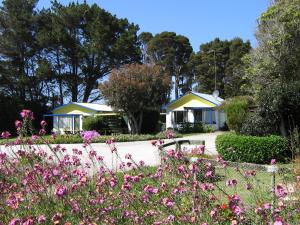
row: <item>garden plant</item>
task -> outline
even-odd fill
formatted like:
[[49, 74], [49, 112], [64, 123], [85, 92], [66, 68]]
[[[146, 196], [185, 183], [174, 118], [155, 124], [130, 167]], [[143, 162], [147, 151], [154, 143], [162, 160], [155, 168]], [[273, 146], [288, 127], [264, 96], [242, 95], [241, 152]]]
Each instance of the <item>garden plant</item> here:
[[[34, 117], [31, 111], [22, 111], [23, 121], [17, 121], [16, 126], [20, 137], [17, 142], [8, 144], [0, 154], [0, 224], [21, 225], [38, 224], [110, 224], [199, 224], [203, 225], [214, 224], [268, 224], [272, 225], [289, 224], [298, 224], [300, 218], [299, 213], [300, 205], [297, 196], [286, 189], [286, 185], [279, 183], [265, 192], [257, 182], [256, 171], [235, 169], [235, 174], [239, 174], [239, 178], [226, 175], [226, 171], [233, 171], [219, 155], [216, 159], [217, 165], [210, 164], [199, 158], [196, 162], [191, 162], [180, 149], [167, 149], [162, 156], [162, 164], [156, 167], [147, 167], [143, 161], [135, 162], [134, 157], [128, 154], [123, 160], [119, 155], [114, 141], [110, 138], [106, 142], [113, 156], [118, 162], [112, 170], [106, 163], [98, 150], [92, 148], [91, 141], [100, 135], [94, 131], [86, 131], [81, 134], [83, 142], [82, 149], [73, 149], [71, 154], [66, 154], [66, 149], [58, 145], [54, 147], [49, 146], [50, 152], [34, 142], [42, 139], [46, 145], [48, 141], [44, 136], [46, 123], [42, 120], [40, 134], [34, 134], [30, 141], [23, 142], [21, 136], [24, 122], [28, 124]], [[241, 182], [247, 184], [242, 189], [251, 197], [251, 201], [245, 201], [243, 196], [239, 194], [240, 188], [236, 188]], [[7, 132], [2, 132], [2, 138], [6, 139], [11, 135]], [[152, 145], [161, 145], [163, 140], [152, 141]], [[83, 154], [87, 154], [90, 162], [83, 162]], [[300, 182], [300, 176], [291, 178], [295, 183]], [[172, 132], [167, 132], [168, 138], [173, 138]], [[218, 176], [219, 171], [224, 172], [224, 176]], [[205, 152], [201, 146], [200, 156]]]

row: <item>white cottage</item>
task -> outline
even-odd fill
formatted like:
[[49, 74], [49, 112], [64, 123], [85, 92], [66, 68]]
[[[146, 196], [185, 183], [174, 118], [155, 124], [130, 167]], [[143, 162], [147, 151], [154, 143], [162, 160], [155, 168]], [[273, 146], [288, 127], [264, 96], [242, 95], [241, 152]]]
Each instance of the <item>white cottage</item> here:
[[216, 108], [221, 105], [224, 99], [207, 94], [200, 93], [194, 92], [189, 92], [189, 93], [173, 101], [166, 106], [166, 128], [179, 129], [183, 123], [189, 123], [194, 124], [201, 123], [212, 126], [216, 131], [225, 125], [225, 113], [221, 110]]

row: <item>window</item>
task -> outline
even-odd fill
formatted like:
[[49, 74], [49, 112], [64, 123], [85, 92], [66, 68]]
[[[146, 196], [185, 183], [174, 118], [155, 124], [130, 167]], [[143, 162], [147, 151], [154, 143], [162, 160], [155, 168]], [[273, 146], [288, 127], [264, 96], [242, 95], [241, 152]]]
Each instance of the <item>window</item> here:
[[187, 111], [174, 111], [174, 120], [176, 124], [181, 123], [187, 122]]
[[216, 124], [215, 111], [216, 110], [212, 110], [208, 109], [206, 110], [205, 111], [205, 124]]
[[58, 122], [59, 128], [67, 131], [72, 131], [73, 119], [73, 117], [71, 116], [59, 116], [58, 118]]
[[80, 116], [74, 116], [74, 131], [79, 131], [80, 129]]

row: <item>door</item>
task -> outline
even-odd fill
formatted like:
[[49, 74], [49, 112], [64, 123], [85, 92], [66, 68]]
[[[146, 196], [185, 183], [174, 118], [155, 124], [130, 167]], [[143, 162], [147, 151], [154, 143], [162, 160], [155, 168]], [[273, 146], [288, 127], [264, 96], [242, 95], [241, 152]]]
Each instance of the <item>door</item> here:
[[194, 109], [194, 122], [197, 123], [201, 123], [202, 121], [202, 109]]

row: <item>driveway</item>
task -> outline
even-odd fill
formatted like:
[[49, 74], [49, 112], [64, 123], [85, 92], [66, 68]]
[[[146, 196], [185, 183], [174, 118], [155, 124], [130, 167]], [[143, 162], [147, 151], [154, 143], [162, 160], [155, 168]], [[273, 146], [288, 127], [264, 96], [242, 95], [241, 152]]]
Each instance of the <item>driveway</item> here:
[[[131, 154], [133, 159], [137, 162], [144, 160], [145, 164], [151, 166], [157, 166], [160, 162], [159, 153], [157, 147], [153, 146], [150, 141], [139, 141], [135, 142], [124, 142], [116, 143], [115, 146], [117, 147], [118, 153], [121, 159], [125, 161], [125, 154]], [[212, 155], [216, 155], [217, 153], [215, 145], [215, 138], [223, 132], [216, 132], [213, 133], [198, 134], [184, 137], [178, 139], [199, 140], [204, 140], [206, 148], [206, 154]], [[103, 143], [96, 143], [91, 145], [93, 149], [98, 153], [96, 154], [104, 157], [104, 162], [110, 169], [116, 167], [116, 164], [120, 164], [121, 160], [116, 160], [116, 156], [111, 153], [109, 146]], [[73, 155], [72, 149], [83, 149], [82, 144], [62, 144], [61, 146], [68, 149], [63, 153]], [[87, 152], [84, 149], [81, 158], [82, 162], [86, 163], [90, 162]], [[37, 148], [43, 149], [50, 153], [51, 152], [48, 146], [42, 145]], [[13, 146], [14, 151], [18, 150], [21, 146]], [[1, 151], [7, 151], [3, 145], [0, 148]], [[165, 140], [166, 143], [172, 140]]]

